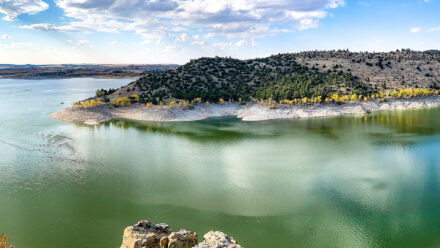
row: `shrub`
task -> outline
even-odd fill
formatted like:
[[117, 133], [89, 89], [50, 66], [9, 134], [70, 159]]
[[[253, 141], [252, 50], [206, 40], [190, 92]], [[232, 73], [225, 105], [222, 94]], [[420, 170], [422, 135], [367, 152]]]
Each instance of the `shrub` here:
[[0, 248], [12, 248], [15, 247], [10, 244], [10, 238], [6, 235], [2, 233], [0, 236]]

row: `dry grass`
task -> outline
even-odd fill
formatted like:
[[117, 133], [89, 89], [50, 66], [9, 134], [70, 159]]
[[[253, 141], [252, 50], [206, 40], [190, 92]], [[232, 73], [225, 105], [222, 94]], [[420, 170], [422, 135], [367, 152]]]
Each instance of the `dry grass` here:
[[10, 240], [9, 236], [6, 235], [2, 233], [0, 236], [0, 248], [11, 248], [15, 247], [10, 244]]

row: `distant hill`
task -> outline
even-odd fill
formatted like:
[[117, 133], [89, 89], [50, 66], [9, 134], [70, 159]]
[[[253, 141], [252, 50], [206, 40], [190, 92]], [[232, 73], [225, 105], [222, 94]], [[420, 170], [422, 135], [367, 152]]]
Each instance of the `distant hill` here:
[[192, 100], [199, 97], [204, 101], [217, 101], [221, 98], [227, 100], [247, 100], [252, 98], [280, 100], [307, 97], [327, 97], [334, 93], [351, 94], [372, 94], [384, 90], [407, 88], [415, 88], [436, 89], [440, 88], [440, 51], [433, 50], [427, 51], [398, 50], [394, 52], [380, 53], [358, 52], [352, 52], [345, 50], [337, 51], [315, 51], [274, 55], [269, 57], [246, 60], [216, 57], [195, 59], [186, 64], [164, 72], [145, 75], [130, 84], [115, 91], [105, 92], [110, 99], [138, 94], [141, 102], [151, 101], [155, 102], [165, 99], [173, 99]]
[[435, 84], [440, 84], [440, 51], [436, 50], [421, 51], [404, 50], [384, 53], [367, 53], [369, 52], [358, 53], [347, 51], [318, 51], [304, 52], [296, 54], [295, 59], [300, 63], [308, 66], [317, 68], [321, 71], [335, 70], [340, 70], [351, 73], [352, 75], [357, 76], [369, 84], [374, 87], [382, 88], [383, 84], [386, 84], [386, 88], [417, 88], [417, 86], [421, 88], [430, 88]]
[[83, 77], [138, 77], [148, 73], [157, 73], [176, 68], [179, 65], [171, 64], [143, 64], [135, 65], [128, 64], [124, 65], [116, 64], [70, 64], [48, 65], [24, 65], [0, 64], [0, 76], [15, 78], [29, 78], [33, 79], [44, 78], [60, 78]]

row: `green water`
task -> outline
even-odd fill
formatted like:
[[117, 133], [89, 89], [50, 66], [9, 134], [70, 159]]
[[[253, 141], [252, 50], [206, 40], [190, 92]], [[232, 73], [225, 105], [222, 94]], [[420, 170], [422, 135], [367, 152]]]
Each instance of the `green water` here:
[[123, 228], [141, 219], [169, 223], [174, 230], [186, 228], [202, 235], [212, 229], [221, 230], [233, 236], [244, 246], [250, 248], [285, 247], [440, 247], [440, 109], [380, 113], [367, 116], [305, 120], [282, 120], [258, 122], [244, 122], [232, 117], [193, 122], [175, 123], [149, 123], [116, 121], [95, 127], [91, 127], [52, 120], [48, 115], [77, 100], [93, 95], [97, 88], [113, 88], [126, 84], [131, 80], [71, 79], [65, 80], [13, 80], [1, 79], [0, 84], [0, 226], [0, 231], [8, 234], [17, 248], [37, 248], [120, 247]]

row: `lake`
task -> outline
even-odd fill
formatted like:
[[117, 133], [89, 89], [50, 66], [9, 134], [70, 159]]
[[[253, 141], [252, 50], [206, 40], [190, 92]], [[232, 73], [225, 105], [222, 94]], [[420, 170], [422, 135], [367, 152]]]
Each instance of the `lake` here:
[[117, 120], [94, 127], [57, 121], [48, 117], [51, 113], [70, 105], [75, 101], [93, 96], [97, 88], [114, 88], [130, 83], [130, 79], [82, 79], [22, 80], [0, 79], [0, 180], [0, 231], [9, 235], [16, 247], [37, 248], [120, 247], [124, 228], [142, 219], [170, 224], [173, 230], [184, 228], [198, 233], [200, 238], [210, 230], [220, 230], [232, 236], [242, 245], [249, 248], [290, 247], [438, 247], [440, 242], [440, 109], [385, 112], [362, 116], [300, 120], [277, 120], [257, 122], [244, 122], [234, 117], [218, 118], [194, 122], [154, 123]]

